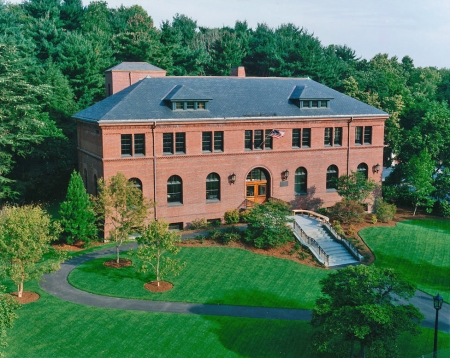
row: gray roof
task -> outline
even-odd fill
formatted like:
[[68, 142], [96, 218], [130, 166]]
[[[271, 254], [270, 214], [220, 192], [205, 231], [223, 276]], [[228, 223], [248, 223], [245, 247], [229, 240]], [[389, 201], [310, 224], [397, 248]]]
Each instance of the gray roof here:
[[[336, 91], [308, 78], [263, 78], [247, 77], [243, 78], [233, 77], [159, 77], [151, 78], [147, 77], [127, 88], [75, 114], [75, 118], [87, 121], [102, 122], [144, 121], [191, 120], [257, 117], [263, 119], [264, 117], [274, 119], [273, 117], [282, 119], [288, 117], [304, 118], [319, 117], [366, 116], [379, 116], [388, 117], [387, 113]], [[193, 100], [209, 100], [207, 110], [171, 110], [170, 101]], [[298, 108], [298, 99], [325, 99], [329, 100], [329, 108]]]
[[112, 70], [117, 71], [166, 71], [162, 69], [146, 62], [123, 62], [106, 70], [105, 72], [112, 71]]

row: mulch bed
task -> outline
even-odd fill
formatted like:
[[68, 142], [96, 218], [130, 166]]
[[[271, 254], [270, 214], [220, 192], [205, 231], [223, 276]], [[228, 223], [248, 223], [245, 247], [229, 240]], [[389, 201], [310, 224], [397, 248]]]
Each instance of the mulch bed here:
[[40, 297], [40, 295], [34, 292], [28, 291], [23, 291], [22, 293], [22, 297], [18, 297], [18, 292], [14, 292], [10, 293], [11, 297], [12, 295], [14, 299], [21, 304], [26, 304], [37, 301]]
[[104, 244], [104, 242], [92, 241], [91, 242], [89, 246], [90, 247], [84, 247], [84, 243], [85, 242], [81, 241], [71, 245], [64, 243], [58, 243], [52, 244], [53, 247], [57, 249], [68, 251], [80, 251], [89, 248], [102, 245]]
[[159, 287], [157, 281], [153, 281], [145, 284], [144, 287], [146, 289], [149, 291], [154, 292], [165, 292], [170, 290], [173, 288], [173, 284], [169, 282], [165, 281], [159, 281]]
[[128, 259], [124, 259], [120, 258], [118, 264], [116, 259], [109, 260], [104, 262], [104, 266], [111, 268], [121, 268], [128, 267], [132, 265], [132, 261]]

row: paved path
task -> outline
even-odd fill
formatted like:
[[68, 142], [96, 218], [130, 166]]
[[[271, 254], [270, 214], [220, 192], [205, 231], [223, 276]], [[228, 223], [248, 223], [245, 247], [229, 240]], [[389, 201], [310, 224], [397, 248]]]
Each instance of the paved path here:
[[[92, 294], [75, 288], [68, 283], [67, 277], [72, 270], [82, 263], [116, 253], [114, 247], [78, 256], [64, 262], [59, 270], [53, 273], [44, 275], [44, 281], [40, 281], [40, 286], [46, 291], [52, 295], [67, 301], [80, 304], [99, 307], [129, 310], [137, 310], [153, 312], [160, 312], [186, 314], [193, 314], [271, 319], [290, 320], [311, 320], [311, 311], [307, 310], [242, 306], [202, 304], [195, 304], [176, 302], [164, 302], [132, 299], [116, 298]], [[420, 309], [425, 316], [422, 326], [434, 328], [435, 312], [431, 297], [417, 290], [415, 297], [409, 301]], [[450, 334], [450, 306], [446, 302], [440, 312], [439, 329]], [[136, 242], [122, 246], [120, 251], [125, 251], [137, 246]]]

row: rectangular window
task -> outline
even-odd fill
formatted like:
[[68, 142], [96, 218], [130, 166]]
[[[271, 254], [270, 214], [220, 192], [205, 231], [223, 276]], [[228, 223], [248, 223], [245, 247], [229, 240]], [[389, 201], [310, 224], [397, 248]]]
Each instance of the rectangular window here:
[[337, 127], [335, 128], [334, 129], [334, 139], [333, 144], [334, 142], [334, 146], [341, 146], [342, 144], [342, 127]]
[[318, 108], [319, 104], [319, 101], [315, 100], [311, 101], [311, 107], [314, 108]]
[[175, 102], [175, 109], [178, 110], [183, 110], [184, 108], [184, 103], [182, 102]]
[[122, 134], [121, 137], [121, 155], [124, 156], [131, 156], [132, 154], [132, 135], [130, 134]]
[[194, 108], [194, 102], [186, 102], [186, 109], [191, 110], [195, 109]]
[[224, 148], [224, 132], [222, 131], [215, 131], [214, 134], [214, 151], [217, 152], [223, 152]]
[[323, 108], [329, 107], [328, 106], [328, 101], [320, 101], [320, 107]]
[[302, 141], [301, 146], [304, 147], [308, 147], [308, 149], [311, 145], [311, 130], [310, 128], [306, 128], [304, 129], [303, 130], [302, 137]]
[[134, 155], [141, 156], [141, 155], [145, 155], [145, 135], [143, 134], [135, 134], [134, 137]]
[[163, 154], [167, 154], [166, 155], [170, 154], [174, 154], [173, 147], [173, 133], [163, 133]]
[[176, 133], [176, 139], [175, 146], [176, 144], [175, 153], [178, 154], [185, 154], [186, 150], [185, 139], [185, 133], [183, 132], [179, 133]]
[[366, 126], [364, 129], [364, 144], [372, 144], [372, 127], [370, 126]]
[[252, 150], [253, 148], [253, 137], [252, 139], [253, 132], [250, 130], [245, 130], [245, 150]]
[[273, 131], [271, 130], [265, 130], [265, 138], [263, 138], [264, 143], [263, 146], [266, 150], [270, 150], [273, 149], [273, 137], [270, 136], [270, 133]]
[[205, 108], [205, 102], [198, 102], [197, 105], [197, 109], [200, 110], [204, 110]]
[[254, 133], [254, 150], [260, 150], [264, 148], [262, 148], [263, 140], [263, 131], [261, 130], [255, 130]]
[[203, 132], [202, 135], [202, 151], [205, 152], [212, 152], [212, 132]]
[[324, 145], [327, 146], [331, 146], [332, 144], [332, 136], [333, 128], [325, 128], [324, 131]]
[[359, 126], [358, 126], [356, 127], [355, 128], [355, 144], [360, 145], [364, 144], [363, 143], [363, 139], [362, 137], [363, 131], [363, 127]]
[[301, 101], [302, 103], [302, 108], [309, 108], [310, 106], [310, 101]]
[[300, 148], [301, 146], [301, 129], [293, 129], [292, 134], [292, 147], [295, 148]]

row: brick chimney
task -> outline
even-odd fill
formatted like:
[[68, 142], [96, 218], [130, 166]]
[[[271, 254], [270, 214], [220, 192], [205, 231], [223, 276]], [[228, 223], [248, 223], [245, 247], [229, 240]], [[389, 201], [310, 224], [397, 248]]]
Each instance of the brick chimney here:
[[230, 72], [230, 76], [239, 77], [246, 77], [245, 71], [245, 67], [244, 66], [240, 66], [238, 67], [232, 67]]

